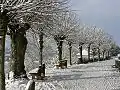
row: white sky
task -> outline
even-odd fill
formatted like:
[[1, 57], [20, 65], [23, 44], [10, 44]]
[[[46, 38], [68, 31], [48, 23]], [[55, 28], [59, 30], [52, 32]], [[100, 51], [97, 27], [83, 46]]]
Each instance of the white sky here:
[[120, 45], [120, 29], [119, 31], [120, 27], [120, 9], [119, 11], [120, 7], [120, 0], [71, 0], [70, 3], [71, 7], [73, 10], [77, 10], [76, 12], [79, 14], [81, 19], [83, 23], [91, 25], [95, 25], [100, 28], [102, 28], [107, 32], [113, 36], [115, 41]]

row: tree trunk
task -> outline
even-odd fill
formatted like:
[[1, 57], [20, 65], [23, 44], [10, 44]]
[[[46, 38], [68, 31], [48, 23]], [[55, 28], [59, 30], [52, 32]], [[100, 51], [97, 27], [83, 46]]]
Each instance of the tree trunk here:
[[108, 57], [110, 57], [110, 52], [108, 50]]
[[88, 61], [90, 61], [90, 43], [88, 46]]
[[16, 77], [27, 73], [25, 72], [24, 68], [25, 70], [24, 61], [25, 55], [27, 44], [27, 40], [25, 36], [23, 35], [19, 35], [19, 33], [15, 35], [13, 36], [15, 37], [11, 37], [11, 42], [12, 40], [11, 44], [11, 48], [12, 52], [11, 57], [11, 69], [14, 73], [15, 78], [18, 78]]
[[17, 59], [19, 63], [18, 66], [18, 71], [20, 72], [20, 76], [21, 75], [25, 74], [24, 75], [26, 74], [24, 63], [25, 54], [27, 45], [27, 41], [26, 36], [23, 36], [23, 37], [20, 35], [18, 35], [17, 46]]
[[43, 54], [43, 33], [41, 32], [39, 36], [39, 40], [40, 50], [39, 52], [40, 56], [40, 60], [39, 64], [42, 66], [43, 59], [42, 55], [43, 57], [42, 52]]
[[107, 51], [106, 53], [107, 55], [106, 54], [107, 59], [110, 59], [110, 51]]
[[25, 26], [26, 28], [25, 24], [22, 28], [21, 26], [16, 32], [15, 28], [12, 28], [12, 24], [11, 27], [9, 24], [10, 29], [13, 29], [10, 31], [11, 41], [11, 52], [12, 50], [11, 55], [10, 68], [11, 72], [12, 70], [14, 74], [14, 78], [19, 78], [21, 76], [25, 78], [27, 78], [25, 69], [24, 62], [25, 55], [27, 44], [27, 40], [25, 34], [26, 36], [26, 31], [28, 28], [26, 30]]
[[95, 57], [93, 53], [93, 61], [92, 59], [93, 63], [95, 61]]
[[17, 60], [17, 48], [16, 35], [15, 33], [11, 33], [10, 37], [11, 35], [11, 53], [10, 66], [10, 71], [13, 71], [15, 76], [18, 76], [16, 75], [20, 73], [16, 70], [18, 69], [17, 66], [19, 64]]
[[62, 59], [62, 48], [63, 42], [64, 41], [60, 40], [57, 42], [58, 50], [58, 60], [61, 61]]
[[70, 65], [72, 65], [72, 54], [71, 56], [72, 52], [71, 54], [72, 46], [70, 41], [69, 44], [69, 48], [70, 60]]
[[5, 36], [2, 36], [2, 39], [0, 35], [0, 90], [5, 90], [5, 79], [4, 66], [4, 59], [5, 45]]
[[105, 58], [105, 51], [103, 51], [103, 61]]
[[100, 50], [98, 46], [98, 59], [100, 62]]
[[92, 52], [93, 56], [92, 54], [93, 57], [92, 58], [93, 63], [95, 60], [95, 48], [92, 49], [93, 54]]
[[5, 76], [4, 67], [4, 63], [5, 49], [5, 38], [7, 30], [7, 25], [9, 21], [7, 20], [9, 20], [6, 14], [7, 13], [3, 11], [2, 13], [0, 10], [0, 90], [5, 90]]
[[80, 63], [77, 64], [83, 63], [82, 51], [82, 46], [83, 45], [79, 44], [79, 48], [80, 54]]

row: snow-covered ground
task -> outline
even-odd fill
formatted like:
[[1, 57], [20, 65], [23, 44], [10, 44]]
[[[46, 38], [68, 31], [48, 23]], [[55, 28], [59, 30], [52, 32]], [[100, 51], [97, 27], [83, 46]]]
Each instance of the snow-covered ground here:
[[[116, 68], [112, 68], [112, 65], [114, 65], [114, 60], [106, 60], [108, 61], [93, 62], [95, 63], [83, 64], [70, 66], [66, 69], [60, 69], [50, 68], [46, 70], [46, 77], [47, 79], [43, 81], [36, 81], [35, 86], [36, 84], [36, 90], [120, 90], [120, 74]], [[16, 81], [17, 84], [12, 83], [8, 85], [7, 86], [8, 89], [6, 90], [23, 90], [25, 89], [18, 89], [18, 86], [19, 87], [25, 87], [27, 81], [22, 80], [20, 83], [20, 81]], [[9, 89], [10, 85], [11, 87], [13, 84], [14, 88], [14, 89]], [[24, 82], [25, 84], [21, 83]], [[17, 89], [15, 89], [15, 88], [16, 87]]]

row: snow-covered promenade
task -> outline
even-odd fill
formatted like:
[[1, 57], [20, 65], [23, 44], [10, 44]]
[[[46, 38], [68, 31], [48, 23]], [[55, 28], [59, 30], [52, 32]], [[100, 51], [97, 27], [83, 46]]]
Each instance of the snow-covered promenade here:
[[[97, 62], [85, 64], [75, 65], [70, 66], [66, 69], [47, 69], [46, 71], [46, 75], [47, 79], [44, 81], [36, 81], [36, 83], [35, 90], [120, 90], [120, 73], [116, 68], [112, 68], [112, 65], [114, 65], [114, 59], [110, 59], [112, 60], [109, 60]], [[8, 88], [7, 90], [9, 90]], [[22, 90], [24, 90], [23, 88]], [[15, 84], [14, 85], [15, 87]]]

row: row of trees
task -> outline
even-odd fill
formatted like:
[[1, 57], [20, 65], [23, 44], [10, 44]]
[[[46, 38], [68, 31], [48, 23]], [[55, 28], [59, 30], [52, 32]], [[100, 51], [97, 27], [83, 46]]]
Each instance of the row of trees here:
[[[88, 61], [90, 61], [90, 53], [92, 49], [93, 59], [94, 62], [94, 57], [97, 53], [98, 57], [98, 61], [99, 60], [101, 59], [101, 55], [103, 56], [103, 60], [106, 56], [107, 58], [110, 54], [110, 51], [111, 47], [114, 43], [112, 36], [103, 31], [101, 28], [98, 28], [95, 26], [81, 25], [83, 24], [79, 23], [80, 21], [76, 14], [71, 12], [61, 12], [57, 17], [53, 17], [55, 18], [53, 23], [52, 26], [53, 27], [47, 27], [47, 29], [43, 29], [43, 31], [42, 31], [45, 37], [52, 40], [53, 38], [56, 43], [57, 44], [52, 47], [56, 47], [57, 45], [58, 55], [58, 59], [59, 61], [63, 60], [63, 43], [67, 43], [67, 44], [69, 47], [69, 55], [70, 65], [72, 65], [72, 46], [75, 45], [79, 47], [80, 56], [81, 58], [79, 62], [78, 63], [84, 62], [83, 61], [82, 56], [82, 49], [84, 45], [87, 45], [88, 51]], [[29, 49], [27, 51], [27, 55], [28, 53], [30, 57], [31, 55], [32, 60], [38, 60], [35, 58], [40, 56], [39, 55], [38, 53], [38, 56], [34, 54], [38, 50], [34, 51], [32, 50], [39, 47], [39, 45], [36, 45], [39, 34], [37, 34], [33, 33], [32, 35], [29, 32], [29, 37], [32, 36], [34, 40], [37, 40], [32, 43], [32, 41], [28, 41], [31, 43], [27, 46], [29, 46]], [[47, 57], [49, 57], [49, 55], [44, 56]], [[41, 63], [42, 63], [41, 59], [39, 59]], [[56, 51], [54, 50], [50, 52], [53, 53], [51, 52]], [[44, 49], [46, 50], [46, 46]], [[54, 57], [54, 55], [51, 56]], [[49, 59], [48, 63], [50, 61]], [[51, 46], [50, 48], [52, 48]], [[36, 57], [34, 57], [35, 55]]]

